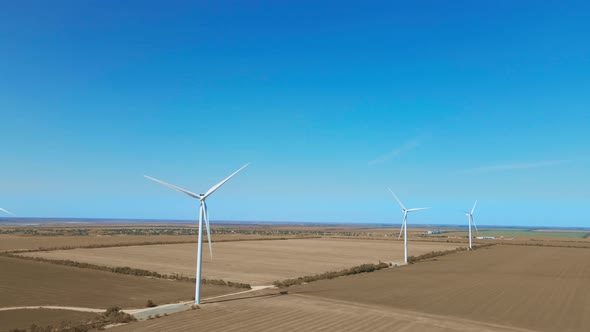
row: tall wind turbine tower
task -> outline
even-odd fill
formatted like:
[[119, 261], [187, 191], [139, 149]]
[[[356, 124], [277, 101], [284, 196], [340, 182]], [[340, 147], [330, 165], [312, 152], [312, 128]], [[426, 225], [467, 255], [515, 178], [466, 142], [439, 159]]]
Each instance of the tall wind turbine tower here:
[[14, 214], [2, 208], [0, 208], [0, 212], [1, 211], [5, 213], [10, 215], [15, 216]]
[[199, 215], [198, 240], [197, 257], [196, 279], [195, 300], [195, 304], [200, 305], [200, 300], [201, 275], [202, 267], [202, 252], [203, 230], [203, 219], [205, 222], [207, 232], [210, 256], [212, 260], [212, 252], [210, 231], [209, 220], [209, 216], [206, 202], [206, 198], [208, 197], [239, 172], [249, 165], [249, 163], [247, 163], [222, 181], [212, 187], [204, 194], [196, 194], [189, 191], [148, 176], [144, 175], [147, 178], [183, 193], [193, 198], [198, 199], [200, 204]]
[[472, 224], [473, 224], [475, 228], [477, 233], [478, 233], [477, 227], [473, 219], [473, 215], [477, 202], [477, 200], [476, 200], [471, 211], [472, 212], [469, 212], [465, 211], [466, 216], [468, 217], [469, 223], [469, 249], [472, 250], [472, 232], [471, 228]]
[[406, 209], [405, 207], [390, 188], [387, 189], [392, 193], [392, 194], [400, 206], [402, 210], [403, 214], [403, 221], [402, 226], [400, 230], [400, 235], [398, 236], [398, 240], [401, 236], [403, 230], [404, 236], [404, 263], [407, 264], [408, 262], [408, 258], [407, 235], [407, 219], [408, 213], [421, 210], [429, 209], [429, 207], [422, 208], [418, 208]]

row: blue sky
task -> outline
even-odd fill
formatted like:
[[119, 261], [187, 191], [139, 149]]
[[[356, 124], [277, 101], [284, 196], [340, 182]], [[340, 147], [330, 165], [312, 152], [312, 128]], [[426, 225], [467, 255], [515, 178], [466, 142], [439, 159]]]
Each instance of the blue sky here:
[[248, 161], [253, 164], [212, 196], [209, 201], [212, 220], [343, 222], [401, 222], [401, 213], [386, 188], [391, 187], [408, 207], [433, 206], [431, 210], [411, 215], [411, 223], [467, 223], [463, 212], [478, 198], [477, 224], [518, 225], [590, 226], [590, 157], [590, 55], [588, 6], [587, 2], [481, 1], [387, 1], [370, 3], [265, 1], [150, 2], [146, 1], [26, 1], [0, 4], [0, 206], [24, 217], [62, 217], [195, 219], [197, 202], [141, 177], [144, 173], [201, 193]]

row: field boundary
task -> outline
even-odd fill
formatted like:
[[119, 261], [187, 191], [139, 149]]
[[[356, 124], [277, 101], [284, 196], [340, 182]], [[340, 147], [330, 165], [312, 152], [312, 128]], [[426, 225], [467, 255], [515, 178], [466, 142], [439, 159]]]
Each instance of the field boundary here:
[[[100, 330], [107, 326], [115, 324], [124, 324], [136, 321], [138, 320], [131, 315], [122, 311], [119, 307], [111, 307], [105, 310], [100, 310], [101, 314], [95, 311], [92, 311], [98, 314], [94, 318], [88, 321], [79, 321], [75, 322], [67, 321], [62, 321], [58, 324], [54, 325], [38, 326], [34, 324], [27, 329], [22, 329], [18, 328], [9, 330], [15, 332], [25, 332], [29, 331], [34, 332], [44, 332], [48, 331], [57, 332], [88, 331], [97, 329]], [[53, 310], [56, 308], [48, 308]], [[58, 309], [61, 310], [68, 310], [66, 309]]]
[[[466, 247], [459, 247], [457, 248], [448, 250], [440, 251], [434, 251], [417, 256], [408, 256], [408, 264], [413, 264], [425, 260], [455, 253], [470, 250]], [[486, 244], [472, 245], [472, 250], [476, 250], [482, 248], [494, 246], [497, 244], [495, 243], [490, 243]]]
[[376, 271], [382, 269], [391, 267], [393, 264], [381, 262], [377, 264], [372, 263], [359, 265], [354, 267], [337, 271], [330, 271], [318, 274], [313, 275], [287, 279], [280, 281], [278, 280], [272, 283], [275, 286], [281, 288], [289, 287], [295, 285], [299, 285], [303, 283], [307, 283], [320, 280], [332, 279], [343, 276], [356, 274], [363, 273], [368, 273]]
[[[590, 249], [590, 246], [584, 246], [566, 245], [562, 245], [551, 243], [541, 243], [543, 242], [535, 243], [526, 242], [524, 243], [517, 243], [499, 242], [501, 243], [496, 243], [494, 244], [513, 246], [532, 246], [543, 247], [562, 248], [583, 249]], [[570, 241], [577, 243], [582, 242], [580, 241]]]
[[[1, 252], [0, 256], [52, 264], [79, 268], [96, 270], [114, 273], [123, 274], [141, 277], [146, 277], [169, 280], [188, 282], [196, 282], [196, 278], [186, 276], [179, 274], [162, 274], [157, 272], [128, 267], [112, 267], [68, 260], [57, 260], [31, 256], [24, 256], [13, 253]], [[246, 283], [236, 282], [219, 279], [209, 279], [201, 278], [201, 284], [224, 286], [232, 287], [242, 289], [252, 289], [251, 285]]]
[[[35, 249], [26, 249], [6, 250], [0, 251], [0, 252], [17, 254], [20, 253], [43, 252], [62, 250], [87, 249], [109, 248], [118, 247], [142, 246], [157, 245], [168, 245], [179, 244], [196, 243], [196, 239], [193, 241], [163, 241], [130, 243], [110, 244], [97, 244], [74, 246], [48, 247], [42, 247]], [[241, 239], [225, 239], [216, 241], [212, 239], [212, 243], [235, 242], [260, 241], [271, 241], [290, 240], [309, 239], [324, 238], [321, 236], [305, 236], [301, 237], [288, 237]], [[207, 240], [205, 236], [203, 240]]]
[[[330, 271], [322, 273], [294, 278], [290, 278], [273, 282], [276, 287], [283, 288], [321, 280], [333, 279], [335, 278], [362, 273], [368, 273], [391, 267], [398, 266], [391, 263], [387, 263], [381, 262], [377, 264], [372, 263], [359, 265], [354, 267], [337, 271]], [[459, 247], [454, 249], [441, 251], [434, 251], [417, 256], [408, 256], [408, 264], [412, 264], [429, 259], [464, 251], [468, 251], [469, 249], [465, 247]], [[495, 244], [491, 243], [472, 246], [474, 251], [481, 248], [494, 246]]]

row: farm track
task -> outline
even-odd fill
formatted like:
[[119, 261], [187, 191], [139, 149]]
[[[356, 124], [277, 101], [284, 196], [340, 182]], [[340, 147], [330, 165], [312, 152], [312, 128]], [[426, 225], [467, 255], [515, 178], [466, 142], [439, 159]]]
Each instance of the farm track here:
[[[97, 308], [63, 306], [16, 306], [14, 307], [0, 307], [0, 311], [29, 310], [43, 309], [60, 310], [74, 311], [81, 312], [102, 313], [107, 309]], [[275, 287], [270, 285], [268, 286], [256, 286], [249, 290], [231, 293], [204, 298], [202, 302], [208, 302], [222, 298], [231, 297], [261, 290], [273, 288]], [[159, 308], [164, 308], [168, 306], [187, 305], [194, 303], [193, 301], [186, 301], [182, 302], [166, 304], [157, 307], [149, 308], [144, 307], [140, 308], [120, 309], [123, 311], [132, 315], [137, 315], [147, 311], [153, 310]]]

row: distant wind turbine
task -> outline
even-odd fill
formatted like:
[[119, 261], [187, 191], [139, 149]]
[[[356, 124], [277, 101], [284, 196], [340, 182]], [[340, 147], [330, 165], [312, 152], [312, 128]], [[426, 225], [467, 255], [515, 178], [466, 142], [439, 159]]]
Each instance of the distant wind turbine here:
[[189, 191], [148, 176], [144, 174], [144, 177], [181, 192], [191, 197], [199, 200], [200, 204], [199, 217], [198, 240], [197, 265], [196, 274], [195, 304], [200, 305], [200, 300], [201, 273], [202, 267], [202, 252], [203, 230], [203, 219], [206, 226], [209, 246], [210, 256], [212, 260], [211, 236], [210, 235], [209, 216], [206, 202], [206, 198], [208, 197], [239, 172], [249, 165], [249, 163], [247, 163], [222, 181], [212, 187], [204, 194], [196, 194]]
[[398, 239], [402, 236], [401, 235], [403, 230], [404, 236], [404, 261], [406, 265], [408, 262], [408, 258], [407, 235], [407, 219], [408, 213], [421, 210], [429, 209], [431, 207], [406, 209], [405, 207], [390, 188], [387, 189], [392, 193], [392, 194], [400, 206], [402, 210], [404, 216], [402, 225]]
[[2, 208], [0, 208], [0, 212], [1, 211], [5, 213], [10, 215], [15, 216], [14, 214]]
[[478, 233], [478, 230], [476, 225], [473, 219], [473, 215], [477, 202], [477, 200], [476, 200], [471, 211], [472, 212], [469, 212], [465, 211], [466, 216], [468, 217], [469, 223], [469, 249], [472, 250], [472, 234], [471, 225], [473, 224], [477, 233]]

